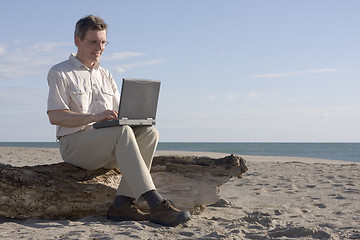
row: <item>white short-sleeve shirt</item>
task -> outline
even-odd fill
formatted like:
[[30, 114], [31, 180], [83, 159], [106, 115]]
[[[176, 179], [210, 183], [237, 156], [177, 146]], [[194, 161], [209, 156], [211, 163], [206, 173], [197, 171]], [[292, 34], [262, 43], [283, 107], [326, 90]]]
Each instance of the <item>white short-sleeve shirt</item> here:
[[[47, 111], [64, 109], [79, 113], [95, 114], [107, 110], [118, 110], [120, 95], [113, 77], [109, 71], [101, 67], [98, 62], [91, 70], [87, 67], [72, 54], [71, 54], [69, 59], [54, 66], [50, 70], [48, 74], [49, 95], [48, 98]], [[70, 128], [61, 126], [57, 126], [56, 136], [59, 137], [74, 133], [83, 130], [92, 128], [92, 124], [88, 124], [80, 127]]]

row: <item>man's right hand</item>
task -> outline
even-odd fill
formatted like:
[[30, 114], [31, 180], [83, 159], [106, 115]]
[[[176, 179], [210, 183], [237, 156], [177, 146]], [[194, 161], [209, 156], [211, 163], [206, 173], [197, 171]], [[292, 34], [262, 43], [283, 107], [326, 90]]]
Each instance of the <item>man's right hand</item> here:
[[117, 119], [118, 115], [118, 112], [116, 111], [110, 110], [106, 110], [106, 111], [93, 115], [93, 121], [96, 122], [106, 121], [108, 120]]

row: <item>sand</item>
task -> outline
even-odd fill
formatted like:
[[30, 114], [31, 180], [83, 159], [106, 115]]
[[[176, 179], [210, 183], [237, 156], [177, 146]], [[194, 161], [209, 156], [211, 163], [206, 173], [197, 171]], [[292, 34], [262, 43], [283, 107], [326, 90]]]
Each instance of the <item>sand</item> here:
[[[88, 217], [75, 221], [66, 220], [56, 221], [34, 219], [24, 220], [17, 220], [0, 217], [0, 239], [153, 239], [360, 239], [360, 173], [360, 164], [322, 159], [286, 157], [241, 156], [247, 160], [248, 172], [244, 174], [242, 179], [233, 178], [222, 186], [219, 194], [221, 200], [216, 204], [206, 207], [204, 212], [199, 215], [192, 216], [192, 220], [185, 224], [174, 228], [161, 226], [147, 222], [128, 221], [119, 223], [107, 221], [105, 216], [98, 216]], [[60, 155], [57, 149], [20, 148], [0, 148], [0, 162], [17, 166], [55, 163], [61, 161]], [[168, 152], [160, 151], [156, 155], [190, 155], [207, 156], [218, 158], [228, 154], [221, 153]]]

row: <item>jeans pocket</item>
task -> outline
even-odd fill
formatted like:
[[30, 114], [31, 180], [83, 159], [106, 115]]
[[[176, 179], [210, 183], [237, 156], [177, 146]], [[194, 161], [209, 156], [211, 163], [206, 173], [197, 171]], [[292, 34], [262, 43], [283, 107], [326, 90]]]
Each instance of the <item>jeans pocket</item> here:
[[63, 138], [59, 140], [59, 147], [62, 158], [66, 163], [66, 154], [69, 146], [68, 142], [63, 139], [65, 137], [61, 137]]

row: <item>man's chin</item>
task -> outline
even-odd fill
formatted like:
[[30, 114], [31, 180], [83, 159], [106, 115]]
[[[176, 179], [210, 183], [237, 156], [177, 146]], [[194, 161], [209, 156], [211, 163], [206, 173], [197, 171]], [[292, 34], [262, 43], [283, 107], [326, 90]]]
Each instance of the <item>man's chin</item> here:
[[99, 61], [101, 56], [102, 55], [94, 54], [93, 53], [92, 60], [95, 61]]

